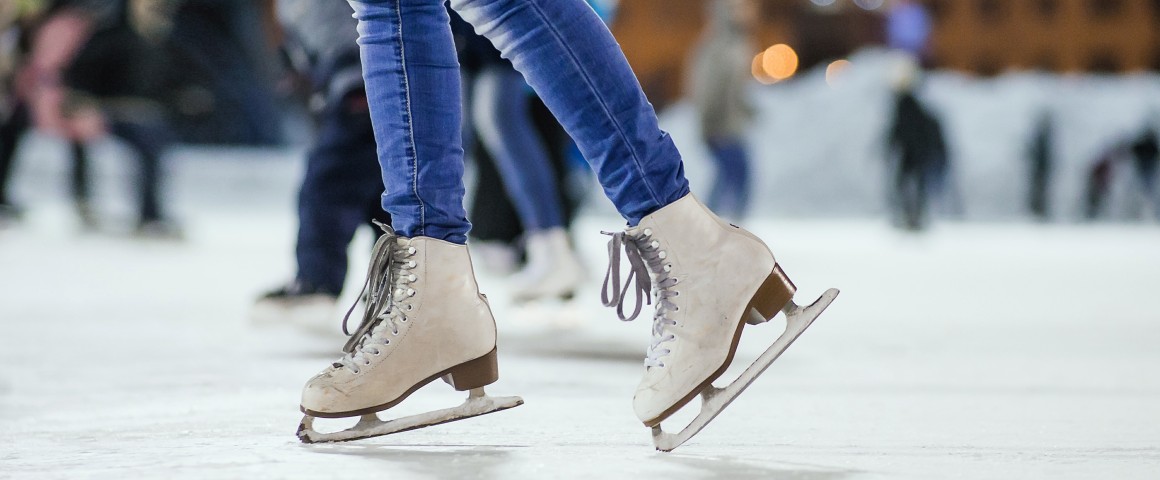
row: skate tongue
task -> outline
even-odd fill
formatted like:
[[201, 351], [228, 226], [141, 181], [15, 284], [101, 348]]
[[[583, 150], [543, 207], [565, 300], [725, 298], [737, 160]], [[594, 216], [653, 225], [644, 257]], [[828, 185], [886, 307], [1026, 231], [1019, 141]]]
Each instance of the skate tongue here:
[[[601, 299], [604, 306], [611, 307], [616, 307], [619, 319], [623, 321], [631, 321], [638, 317], [645, 302], [651, 305], [651, 295], [652, 281], [638, 246], [633, 238], [628, 237], [627, 232], [601, 232], [611, 236], [608, 246], [609, 258], [609, 264], [602, 288]], [[629, 290], [634, 284], [635, 279], [636, 304], [633, 313], [627, 317], [624, 313], [624, 301]], [[622, 249], [630, 264], [630, 268], [622, 289], [621, 284], [620, 259]]]

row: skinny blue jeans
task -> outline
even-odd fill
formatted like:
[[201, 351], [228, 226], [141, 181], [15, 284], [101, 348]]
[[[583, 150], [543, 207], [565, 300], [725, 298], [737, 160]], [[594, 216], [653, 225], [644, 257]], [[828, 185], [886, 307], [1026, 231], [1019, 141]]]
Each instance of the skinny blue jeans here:
[[[655, 114], [617, 44], [601, 19], [583, 0], [451, 0], [451, 6], [482, 35], [488, 38], [525, 78], [564, 127], [590, 163], [608, 196], [630, 225], [689, 193], [680, 155], [668, 134], [659, 128]], [[382, 205], [391, 216], [395, 230], [405, 237], [425, 236], [463, 244], [470, 227], [463, 205], [463, 163], [460, 74], [449, 21], [442, 0], [349, 0], [358, 19], [359, 41], [369, 102], [385, 189]]]

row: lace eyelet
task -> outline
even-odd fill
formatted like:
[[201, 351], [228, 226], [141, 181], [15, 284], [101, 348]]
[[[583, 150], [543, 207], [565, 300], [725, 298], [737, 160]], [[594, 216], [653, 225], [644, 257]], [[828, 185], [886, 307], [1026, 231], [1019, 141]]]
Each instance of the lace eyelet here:
[[362, 364], [365, 366], [370, 366], [371, 364], [372, 363], [368, 360], [367, 360]]
[[648, 228], [646, 228], [643, 232], [644, 235], [647, 236], [651, 236], [652, 234], [652, 230]]
[[399, 331], [395, 330], [393, 330], [392, 332], [392, 336], [393, 335], [397, 336], [399, 333]]
[[417, 281], [417, 276], [413, 274], [412, 273], [409, 277], [409, 281], [413, 282]]
[[409, 252], [407, 253], [412, 255], [416, 253], [417, 252], [416, 248], [412, 247], [409, 247], [407, 251]]
[[414, 310], [414, 306], [410, 304], [409, 303], [406, 307], [406, 311], [412, 311]]
[[413, 261], [409, 261], [408, 264], [408, 268], [415, 268], [417, 264]]
[[361, 370], [355, 369], [351, 372], [355, 375], [356, 375], [360, 374]]
[[667, 258], [667, 253], [668, 252], [662, 251], [658, 253], [658, 258], [663, 260]]
[[650, 244], [651, 248], [659, 248], [660, 244], [659, 242], [654, 240]]

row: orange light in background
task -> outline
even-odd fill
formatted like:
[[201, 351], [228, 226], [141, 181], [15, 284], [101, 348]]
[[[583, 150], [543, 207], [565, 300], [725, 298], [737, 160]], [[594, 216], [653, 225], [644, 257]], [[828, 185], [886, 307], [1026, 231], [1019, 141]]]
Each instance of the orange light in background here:
[[797, 53], [789, 46], [785, 44], [776, 44], [765, 50], [762, 55], [762, 68], [764, 73], [776, 81], [784, 80], [791, 77], [796, 73], [799, 63], [799, 59]]
[[754, 57], [751, 68], [753, 77], [760, 83], [767, 85], [775, 83], [777, 80], [773, 78], [765, 72], [764, 65], [764, 52], [760, 52]]
[[825, 73], [825, 78], [828, 85], [833, 86], [837, 80], [841, 77], [843, 73], [852, 63], [844, 59], [840, 59], [830, 63], [827, 67]]

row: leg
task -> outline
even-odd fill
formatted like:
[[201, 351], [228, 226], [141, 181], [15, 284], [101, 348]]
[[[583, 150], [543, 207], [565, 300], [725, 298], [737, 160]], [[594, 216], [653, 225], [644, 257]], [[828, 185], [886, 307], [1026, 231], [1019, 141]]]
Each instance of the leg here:
[[379, 178], [375, 143], [364, 92], [360, 89], [344, 95], [335, 95], [320, 115], [316, 140], [307, 157], [307, 165], [298, 199], [299, 224], [295, 251], [298, 270], [293, 281], [263, 295], [256, 303], [251, 314], [253, 321], [258, 324], [281, 325], [290, 324], [322, 336], [339, 332], [332, 321], [338, 296], [342, 292], [348, 269], [348, 247], [360, 225], [366, 224], [378, 231], [372, 220], [389, 223], [389, 218], [381, 209], [382, 182]]
[[571, 298], [583, 279], [583, 270], [573, 251], [564, 229], [561, 199], [549, 156], [540, 135], [532, 121], [526, 84], [519, 73], [506, 66], [495, 65], [484, 69], [478, 76], [473, 110], [479, 135], [488, 151], [492, 153], [503, 178], [503, 182], [525, 228], [526, 266], [512, 280], [513, 295], [518, 302], [546, 298]]
[[516, 247], [516, 242], [525, 232], [511, 199], [505, 192], [503, 181], [492, 157], [485, 147], [477, 141], [473, 140], [473, 155], [477, 174], [474, 194], [469, 212], [476, 220], [471, 231], [473, 259], [477, 260], [490, 272], [506, 276], [516, 271], [520, 266], [520, 255]]
[[748, 207], [749, 187], [749, 164], [748, 155], [743, 139], [731, 139], [720, 141], [710, 141], [709, 146], [717, 165], [717, 177], [708, 204], [716, 212], [734, 218], [743, 217]]
[[90, 188], [91, 178], [89, 165], [90, 165], [87, 148], [84, 143], [74, 140], [71, 144], [72, 165], [73, 169], [71, 181], [74, 204], [81, 221], [86, 228], [94, 228], [98, 225], [92, 209]]
[[[648, 367], [634, 398], [635, 411], [645, 425], [653, 428], [658, 448], [671, 449], [681, 442], [667, 442], [658, 425], [702, 392], [711, 392], [711, 383], [726, 370], [732, 359], [738, 335], [752, 314], [768, 319], [781, 310], [797, 315], [791, 306], [794, 289], [764, 242], [751, 234], [721, 220], [689, 194], [680, 157], [667, 134], [658, 129], [656, 118], [613, 38], [593, 11], [580, 0], [452, 0], [452, 4], [480, 33], [488, 37], [527, 79], [592, 163], [607, 194], [633, 227], [613, 235], [603, 301], [617, 307], [623, 318], [634, 319], [649, 291], [656, 300], [652, 340], [645, 363]], [[628, 283], [621, 290], [619, 260], [622, 247], [632, 268]], [[623, 315], [624, 295], [631, 289], [638, 295], [635, 313]], [[787, 330], [789, 340], [776, 342], [769, 351], [770, 362], [797, 336]], [[731, 390], [727, 399], [718, 403], [717, 412], [745, 388], [746, 383]], [[812, 312], [815, 317], [837, 293], [832, 291]]]
[[535, 231], [562, 227], [562, 216], [557, 186], [545, 146], [530, 118], [529, 98], [524, 80], [519, 73], [505, 66], [496, 65], [482, 70], [477, 80], [472, 111], [479, 135], [484, 145], [491, 154], [504, 180], [504, 185], [518, 212], [526, 230]]
[[145, 227], [164, 220], [165, 216], [162, 210], [160, 198], [161, 168], [162, 157], [168, 145], [168, 134], [164, 128], [159, 126], [124, 122], [114, 122], [111, 129], [114, 135], [122, 139], [132, 147], [138, 155], [140, 164], [137, 186], [139, 199], [139, 226]]
[[[378, 170], [373, 132], [365, 105], [356, 111], [351, 111], [366, 95], [360, 91], [350, 94], [331, 105], [322, 113], [317, 143], [312, 147], [307, 159], [307, 167], [298, 199], [299, 227], [296, 248], [296, 256], [298, 267], [297, 280], [310, 286], [315, 290], [336, 296], [342, 291], [347, 272], [347, 248], [359, 226], [370, 221], [367, 207], [368, 193], [377, 205], [382, 191], [381, 184], [377, 178]], [[379, 215], [372, 218], [381, 219], [385, 216], [378, 207]]]
[[441, 2], [433, 0], [351, 0], [351, 4], [359, 21], [360, 45], [367, 90], [384, 184], [383, 207], [391, 216], [396, 232], [406, 237], [424, 236], [464, 244], [470, 226], [463, 205], [463, 157], [461, 126], [461, 94], [459, 64], [456, 58], [448, 15]]
[[472, 200], [471, 213], [476, 220], [470, 233], [474, 240], [507, 244], [514, 244], [524, 232], [519, 216], [510, 198], [505, 191], [502, 177], [490, 152], [481, 144], [476, 142], [473, 155], [475, 161], [477, 173], [475, 193]]
[[576, 142], [596, 172], [605, 192], [632, 226], [645, 216], [685, 196], [689, 192], [680, 155], [668, 134], [659, 129], [654, 112], [617, 44], [597, 14], [581, 0], [452, 0], [452, 7], [493, 43], [526, 79]]
[[[439, 0], [389, 0], [381, 1], [351, 1], [358, 19], [365, 79], [382, 172], [387, 189], [382, 202], [401, 231], [387, 230], [375, 244], [364, 290], [366, 303], [362, 320], [345, 346], [343, 357], [306, 383], [300, 405], [305, 416], [298, 431], [303, 442], [338, 441], [388, 434], [502, 410], [523, 404], [519, 397], [496, 399], [483, 395], [483, 387], [498, 380], [495, 323], [485, 296], [479, 293], [465, 239], [469, 228], [463, 210], [459, 72], [446, 11]], [[462, 406], [384, 423], [373, 415], [405, 400], [412, 392], [441, 377], [458, 390], [473, 392]], [[312, 429], [313, 417], [363, 417], [353, 429], [335, 434], [320, 434]]]
[[[8, 195], [7, 187], [15, 160], [15, 156], [19, 142], [24, 133], [29, 127], [29, 121], [27, 108], [23, 104], [19, 104], [0, 127], [0, 210], [10, 209], [14, 208]], [[6, 212], [0, 211], [2, 217]]]

